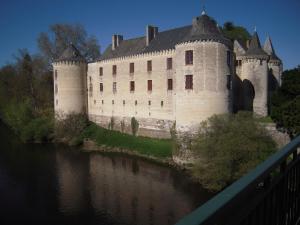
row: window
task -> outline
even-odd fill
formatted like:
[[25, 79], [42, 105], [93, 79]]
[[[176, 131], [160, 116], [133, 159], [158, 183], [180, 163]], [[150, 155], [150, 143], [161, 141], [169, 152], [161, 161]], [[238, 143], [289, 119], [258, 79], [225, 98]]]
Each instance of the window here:
[[130, 69], [129, 67], [130, 73], [131, 74], [135, 73], [134, 72], [134, 63], [130, 63]]
[[94, 104], [96, 104], [96, 100], [94, 100]]
[[104, 104], [104, 100], [102, 100], [102, 106]]
[[150, 60], [148, 61], [147, 62], [147, 71], [150, 72], [152, 71], [152, 61]]
[[163, 107], [164, 103], [165, 102], [161, 101], [161, 107]]
[[125, 105], [125, 100], [123, 100], [123, 105]]
[[89, 80], [91, 83], [92, 81], [92, 79], [90, 75]]
[[137, 105], [137, 100], [135, 100], [135, 105]]
[[56, 83], [55, 85], [55, 94], [59, 93], [58, 92], [58, 87]]
[[100, 92], [103, 92], [103, 83], [100, 83]]
[[102, 76], [103, 76], [103, 67], [100, 67], [99, 70], [99, 75]]
[[135, 90], [135, 82], [134, 81], [130, 81], [130, 92], [134, 92]]
[[189, 50], [185, 52], [185, 59], [186, 65], [193, 65], [193, 51], [191, 50]]
[[188, 75], [184, 76], [186, 77], [185, 85], [185, 89], [188, 90], [194, 89], [193, 88], [193, 75]]
[[152, 80], [148, 80], [148, 91], [152, 91]]
[[172, 79], [168, 79], [168, 90], [173, 90], [173, 80]]
[[172, 58], [167, 58], [167, 70], [171, 70], [173, 66], [173, 62]]
[[151, 101], [149, 99], [148, 103], [149, 107], [151, 105]]
[[227, 51], [227, 65], [230, 66], [231, 66], [231, 52], [229, 51]]
[[116, 93], [117, 91], [117, 82], [113, 82], [113, 93]]
[[55, 70], [55, 80], [57, 80], [57, 70]]
[[113, 106], [115, 102], [114, 101], [113, 99], [112, 102]]
[[117, 74], [117, 67], [118, 66], [114, 65], [112, 67], [112, 74], [115, 75]]
[[89, 96], [92, 97], [93, 95], [93, 87], [92, 83], [90, 83], [89, 90]]

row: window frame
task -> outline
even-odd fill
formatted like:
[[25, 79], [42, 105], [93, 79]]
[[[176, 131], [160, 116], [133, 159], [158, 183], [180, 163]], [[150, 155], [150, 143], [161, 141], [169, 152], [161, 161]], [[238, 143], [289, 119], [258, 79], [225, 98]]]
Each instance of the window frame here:
[[117, 65], [112, 65], [112, 75], [117, 75]]
[[130, 92], [134, 92], [135, 90], [135, 81], [130, 81]]
[[147, 83], [147, 88], [148, 92], [152, 92], [153, 88], [153, 84], [152, 80], [148, 80]]
[[135, 70], [135, 66], [133, 62], [132, 61], [129, 65], [129, 72], [130, 74], [134, 74]]
[[99, 76], [103, 76], [103, 67], [99, 67]]
[[185, 90], [193, 90], [193, 83], [194, 83], [193, 79], [193, 75], [189, 74], [187, 75], [185, 75]]
[[168, 91], [172, 91], [173, 89], [173, 79], [169, 78], [171, 79], [167, 79], [167, 89]]
[[171, 57], [169, 58], [167, 58], [167, 70], [172, 70], [173, 68], [173, 58]]
[[147, 72], [152, 72], [152, 60], [148, 60], [147, 63]]
[[193, 65], [193, 60], [194, 62], [193, 58], [194, 60], [194, 51], [192, 50], [188, 50], [186, 51], [185, 52], [185, 64], [188, 65]]

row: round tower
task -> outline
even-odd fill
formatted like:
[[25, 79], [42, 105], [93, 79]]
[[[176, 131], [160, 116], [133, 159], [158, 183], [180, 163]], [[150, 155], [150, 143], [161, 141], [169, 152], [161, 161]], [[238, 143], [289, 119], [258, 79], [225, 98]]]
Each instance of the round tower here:
[[251, 39], [249, 47], [245, 54], [242, 57], [242, 69], [241, 76], [243, 96], [243, 109], [245, 110], [252, 111], [261, 116], [267, 116], [268, 112], [268, 55], [261, 47], [260, 41], [257, 32], [255, 32]]
[[200, 122], [215, 114], [221, 114], [231, 112], [231, 77], [233, 69], [233, 49], [232, 42], [223, 36], [215, 21], [204, 12], [202, 12], [202, 15], [193, 19], [193, 23], [182, 42], [178, 43], [175, 48], [176, 78], [176, 103], [175, 107], [176, 117], [176, 125], [178, 130], [193, 129], [199, 127]]
[[55, 113], [57, 118], [63, 118], [67, 115], [74, 113], [86, 113], [87, 106], [86, 93], [86, 84], [87, 64], [84, 58], [77, 49], [74, 45], [70, 44], [58, 60], [53, 63], [54, 78], [54, 105]]

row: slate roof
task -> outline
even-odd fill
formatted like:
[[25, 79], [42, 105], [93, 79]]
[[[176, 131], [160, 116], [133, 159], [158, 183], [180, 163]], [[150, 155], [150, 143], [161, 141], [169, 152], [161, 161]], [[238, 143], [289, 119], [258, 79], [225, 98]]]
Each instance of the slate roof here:
[[199, 40], [214, 40], [225, 44], [231, 46], [232, 42], [224, 36], [218, 28], [215, 21], [211, 18], [205, 14], [194, 19], [192, 25], [168, 30], [162, 32], [158, 32], [157, 36], [152, 40], [148, 46], [146, 46], [146, 36], [127, 40], [123, 40], [119, 46], [114, 50], [112, 50], [112, 46], [110, 44], [107, 48], [98, 60], [98, 61], [115, 58], [128, 56], [147, 53], [161, 51], [165, 50], [174, 49], [177, 44], [185, 42], [189, 42]]
[[266, 40], [266, 41], [264, 45], [264, 51], [270, 56], [270, 60], [279, 61], [281, 61], [278, 56], [277, 56], [273, 47], [273, 45], [270, 37], [269, 36]]
[[268, 55], [261, 47], [260, 41], [258, 35], [256, 31], [253, 35], [248, 49], [244, 55], [244, 56], [249, 57], [267, 57]]
[[84, 62], [86, 61], [84, 57], [81, 54], [77, 48], [72, 44], [71, 43], [58, 59], [56, 62], [63, 61], [69, 61]]

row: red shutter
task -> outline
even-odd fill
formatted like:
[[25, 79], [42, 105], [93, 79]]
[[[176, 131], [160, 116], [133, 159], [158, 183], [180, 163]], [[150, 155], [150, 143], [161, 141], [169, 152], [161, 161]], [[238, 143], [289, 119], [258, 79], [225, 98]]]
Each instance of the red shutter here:
[[168, 90], [173, 90], [173, 80], [172, 79], [168, 79]]
[[148, 80], [148, 91], [152, 91], [152, 80]]

